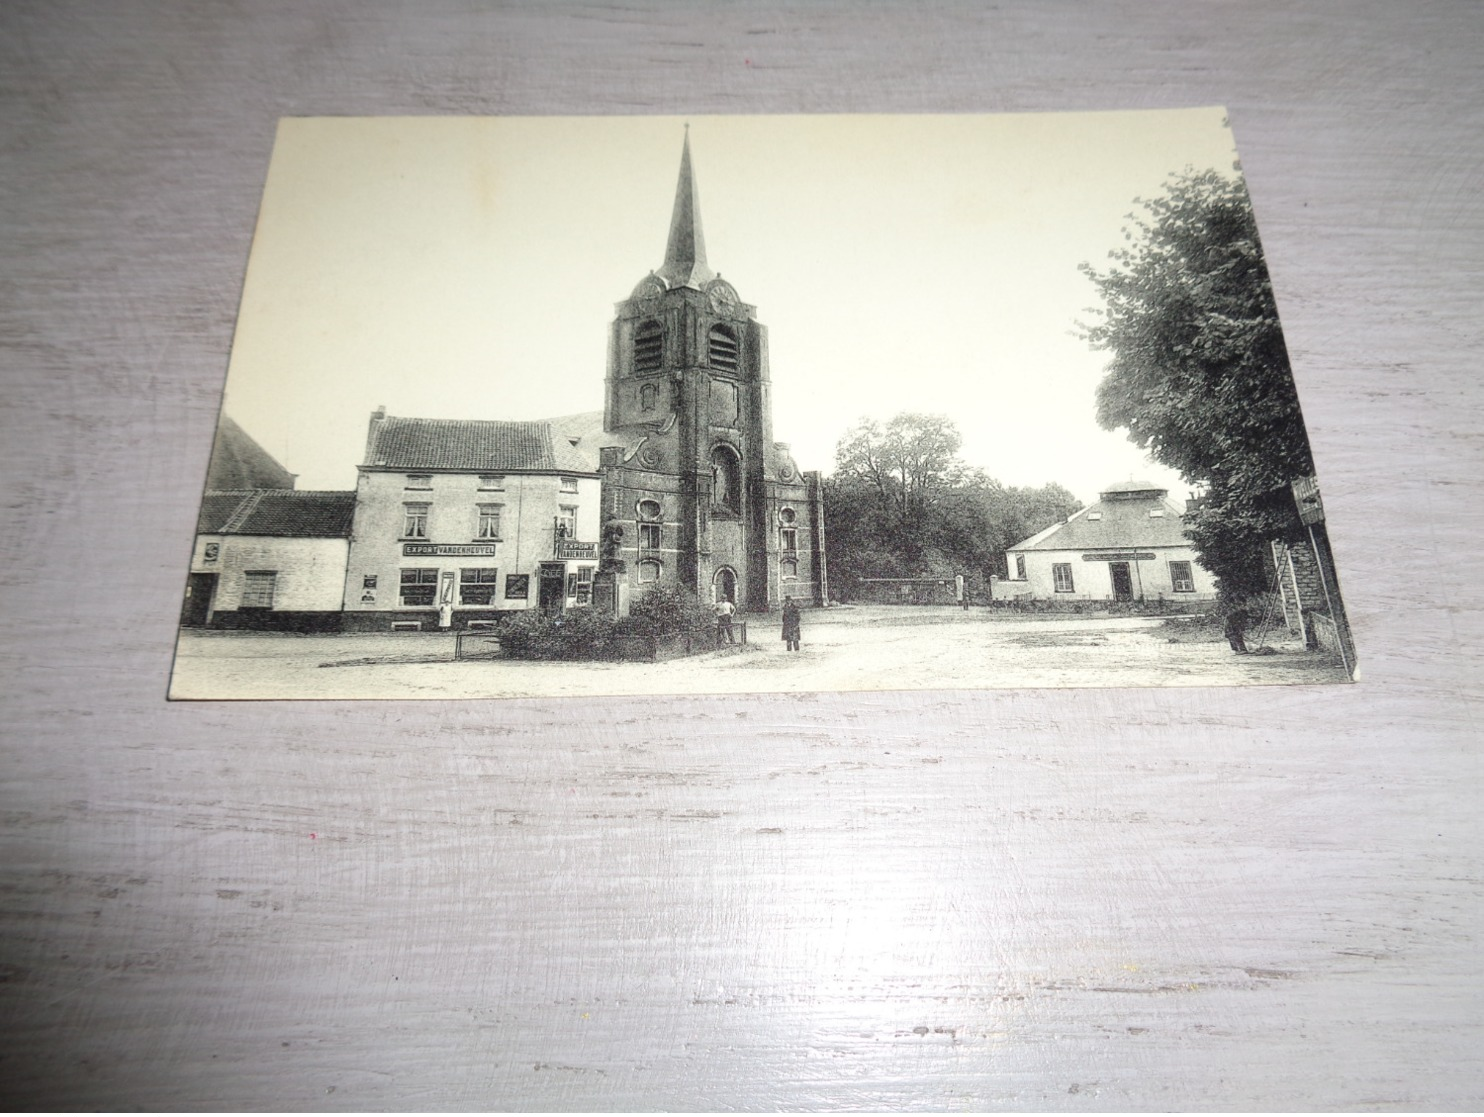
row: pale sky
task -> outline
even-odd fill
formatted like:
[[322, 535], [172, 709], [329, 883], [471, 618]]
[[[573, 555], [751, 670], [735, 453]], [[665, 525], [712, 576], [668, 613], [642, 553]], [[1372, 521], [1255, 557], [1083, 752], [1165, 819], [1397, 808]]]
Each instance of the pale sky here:
[[1011, 486], [1060, 482], [1087, 503], [1109, 482], [1149, 478], [1183, 499], [1189, 487], [1094, 419], [1094, 392], [1107, 360], [1074, 335], [1099, 300], [1077, 265], [1104, 266], [1139, 198], [1156, 195], [1170, 174], [1186, 168], [1229, 170], [1237, 156], [1222, 108], [1117, 113], [917, 116], [290, 119], [281, 122], [254, 241], [228, 377], [224, 409], [310, 489], [352, 489], [371, 410], [433, 418], [532, 419], [602, 409], [608, 328], [615, 304], [662, 261], [687, 118], [710, 266], [728, 279], [769, 329], [775, 438], [790, 444], [800, 468], [832, 471], [837, 439], [863, 415], [884, 420], [903, 410], [949, 414], [964, 435], [963, 458]]

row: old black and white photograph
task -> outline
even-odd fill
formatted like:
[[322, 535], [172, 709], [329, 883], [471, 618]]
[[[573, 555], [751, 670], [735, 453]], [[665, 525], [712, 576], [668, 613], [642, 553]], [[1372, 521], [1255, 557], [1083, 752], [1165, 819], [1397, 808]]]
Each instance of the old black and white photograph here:
[[186, 583], [170, 695], [176, 699], [457, 698], [983, 688], [1327, 684], [1351, 681], [1357, 670], [1318, 480], [1253, 211], [1224, 109], [944, 116], [291, 118], [282, 120], [267, 176]]

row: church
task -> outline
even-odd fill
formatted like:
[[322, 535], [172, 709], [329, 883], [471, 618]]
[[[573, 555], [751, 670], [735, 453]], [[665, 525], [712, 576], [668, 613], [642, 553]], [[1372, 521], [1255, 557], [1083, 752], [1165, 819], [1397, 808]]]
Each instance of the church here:
[[[755, 311], [708, 263], [687, 133], [663, 262], [618, 303], [608, 338], [603, 410], [533, 421], [428, 419], [372, 413], [355, 493], [342, 572], [338, 628], [359, 632], [484, 627], [515, 611], [596, 608], [620, 615], [653, 586], [682, 587], [708, 604], [728, 600], [744, 611], [768, 611], [790, 596], [803, 605], [828, 601], [820, 476], [799, 471], [786, 443], [773, 440], [767, 334]], [[264, 568], [253, 572], [260, 584], [271, 574], [279, 597], [232, 600], [230, 582], [206, 592], [203, 578], [189, 621], [229, 627], [248, 608], [254, 627], [298, 627], [294, 616], [274, 613], [296, 583], [286, 572]]]
[[828, 597], [820, 474], [800, 472], [785, 443], [774, 441], [767, 331], [750, 304], [708, 264], [697, 187], [686, 135], [663, 265], [643, 278], [617, 309], [610, 331], [603, 426], [611, 443], [601, 450], [605, 565], [631, 595], [656, 584], [676, 584], [696, 591], [704, 601], [730, 600], [743, 610], [766, 611], [788, 598], [821, 605]]

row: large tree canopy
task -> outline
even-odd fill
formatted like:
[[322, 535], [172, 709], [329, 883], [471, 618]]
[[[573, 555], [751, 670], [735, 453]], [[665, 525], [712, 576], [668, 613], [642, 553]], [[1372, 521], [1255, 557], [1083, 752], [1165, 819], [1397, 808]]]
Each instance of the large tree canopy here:
[[1079, 506], [1072, 494], [1056, 483], [1035, 489], [1007, 488], [957, 457], [962, 438], [954, 424], [944, 416], [901, 413], [886, 423], [865, 419], [846, 433], [836, 447], [836, 469], [825, 485], [827, 536], [832, 579], [847, 600], [860, 578], [966, 574], [975, 586], [1002, 569], [1005, 548], [1064, 518]]
[[1129, 246], [1111, 253], [1112, 265], [1103, 271], [1082, 265], [1104, 299], [1100, 320], [1083, 328], [1088, 343], [1111, 354], [1107, 375], [1097, 390], [1097, 419], [1107, 429], [1126, 428], [1130, 440], [1207, 492], [1204, 501], [1187, 516], [1187, 534], [1226, 594], [1237, 597], [1262, 590], [1268, 582], [1262, 547], [1267, 539], [1289, 532], [1295, 523], [1287, 484], [1313, 472], [1313, 463], [1250, 201], [1241, 178], [1206, 171], [1175, 176], [1161, 197], [1141, 202], [1144, 211], [1125, 232]]

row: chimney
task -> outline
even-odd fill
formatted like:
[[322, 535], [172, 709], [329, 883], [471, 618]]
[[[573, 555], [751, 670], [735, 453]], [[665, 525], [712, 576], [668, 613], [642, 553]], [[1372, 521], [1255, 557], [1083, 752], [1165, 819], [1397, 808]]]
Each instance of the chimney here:
[[371, 413], [369, 424], [366, 447], [364, 457], [364, 464], [369, 465], [377, 464], [374, 458], [379, 430], [386, 417], [386, 409], [384, 405], [379, 405], [377, 409]]

